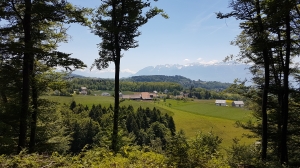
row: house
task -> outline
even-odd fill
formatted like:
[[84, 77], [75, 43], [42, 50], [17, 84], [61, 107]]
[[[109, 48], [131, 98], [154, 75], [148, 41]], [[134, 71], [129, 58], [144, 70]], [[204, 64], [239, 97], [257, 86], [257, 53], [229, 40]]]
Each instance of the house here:
[[87, 95], [87, 88], [85, 87], [81, 87], [81, 91], [79, 93], [83, 95]]
[[152, 99], [158, 96], [154, 93], [144, 92], [143, 92], [139, 94], [129, 95], [125, 95], [119, 96], [123, 99], [136, 100], [154, 100]]
[[104, 92], [100, 95], [103, 96], [110, 96], [110, 94], [106, 92]]
[[122, 95], [121, 99], [122, 98], [123, 99], [136, 100], [141, 100], [141, 95], [139, 94], [135, 94], [133, 95]]
[[242, 101], [233, 101], [232, 104], [233, 107], [244, 107], [244, 102]]
[[216, 100], [215, 103], [215, 105], [220, 106], [226, 106], [226, 100]]
[[149, 92], [142, 92], [141, 95], [142, 100], [152, 100], [154, 98], [154, 94], [150, 94]]

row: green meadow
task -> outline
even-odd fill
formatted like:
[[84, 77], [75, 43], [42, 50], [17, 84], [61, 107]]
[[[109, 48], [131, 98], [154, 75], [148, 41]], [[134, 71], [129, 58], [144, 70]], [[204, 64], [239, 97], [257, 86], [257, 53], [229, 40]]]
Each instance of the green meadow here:
[[[215, 106], [214, 100], [190, 100], [186, 101], [180, 100], [166, 99], [166, 101], [161, 100], [156, 102], [152, 101], [140, 101], [126, 100], [121, 102], [119, 106], [128, 105], [132, 105], [136, 109], [141, 106], [142, 107], [156, 108], [161, 110], [163, 113], [167, 113], [173, 116], [176, 126], [177, 131], [181, 129], [183, 130], [188, 138], [193, 138], [197, 133], [201, 131], [206, 133], [211, 131], [223, 139], [222, 147], [227, 147], [231, 144], [233, 138], [237, 138], [241, 140], [241, 142], [248, 144], [255, 142], [255, 139], [248, 139], [242, 136], [245, 133], [249, 133], [248, 131], [241, 128], [236, 128], [234, 125], [236, 121], [245, 121], [251, 118], [251, 111], [241, 108], [231, 107], [230, 101], [227, 101], [228, 106]], [[74, 99], [76, 102], [90, 107], [94, 104], [101, 104], [102, 106], [106, 106], [113, 105], [114, 101], [114, 97], [83, 95], [76, 95], [71, 97], [57, 96], [46, 96], [42, 97], [64, 104], [62, 103], [70, 104]]]

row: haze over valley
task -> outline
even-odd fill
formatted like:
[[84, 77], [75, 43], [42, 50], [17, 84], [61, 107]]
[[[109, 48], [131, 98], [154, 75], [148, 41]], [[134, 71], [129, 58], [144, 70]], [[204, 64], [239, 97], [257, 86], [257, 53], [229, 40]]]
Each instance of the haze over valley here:
[[[184, 65], [174, 64], [169, 64], [153, 66], [148, 66], [143, 68], [136, 72], [126, 71], [121, 71], [120, 74], [121, 78], [124, 78], [132, 76], [153, 75], [163, 75], [172, 76], [179, 75], [194, 80], [211, 81], [215, 81], [231, 83], [237, 78], [242, 80], [246, 79], [250, 79], [252, 75], [250, 74], [249, 70], [249, 66], [245, 64], [240, 64], [231, 62], [227, 63], [221, 62], [211, 64], [193, 63]], [[104, 70], [99, 71], [95, 72], [92, 72], [86, 69], [87, 70], [78, 70], [73, 73], [76, 74], [88, 77], [110, 78], [114, 78], [114, 71]]]

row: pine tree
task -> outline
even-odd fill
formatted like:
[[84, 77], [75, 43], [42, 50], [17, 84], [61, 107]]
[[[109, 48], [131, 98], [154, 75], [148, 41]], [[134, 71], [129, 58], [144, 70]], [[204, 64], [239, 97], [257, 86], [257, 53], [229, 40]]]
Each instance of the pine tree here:
[[[149, 1], [131, 0], [104, 0], [96, 12], [96, 16], [93, 20], [93, 32], [101, 38], [102, 38], [102, 43], [99, 44], [100, 51], [99, 52], [99, 58], [95, 60], [94, 66], [96, 66], [98, 70], [104, 69], [108, 67], [110, 62], [113, 62], [115, 66], [115, 89], [114, 95], [115, 99], [114, 110], [114, 120], [113, 125], [112, 144], [111, 146], [114, 152], [118, 151], [117, 147], [118, 131], [119, 109], [119, 90], [120, 86], [119, 81], [120, 66], [120, 62], [122, 55], [122, 50], [125, 51], [138, 46], [138, 42], [134, 39], [141, 34], [138, 30], [138, 28], [147, 23], [149, 19], [163, 12], [161, 9], [155, 8], [151, 8]], [[144, 10], [150, 7], [149, 12]]]

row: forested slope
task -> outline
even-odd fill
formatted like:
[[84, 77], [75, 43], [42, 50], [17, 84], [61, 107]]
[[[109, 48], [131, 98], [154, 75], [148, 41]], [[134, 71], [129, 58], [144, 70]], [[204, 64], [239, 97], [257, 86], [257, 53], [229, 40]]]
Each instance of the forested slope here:
[[[127, 78], [122, 78], [120, 81], [120, 90], [141, 91], [151, 91], [155, 90], [160, 91], [167, 89], [170, 91], [186, 89], [195, 88], [203, 88], [209, 90], [222, 90], [228, 88], [232, 83], [225, 83], [214, 81], [203, 81], [199, 80], [197, 81], [178, 75], [174, 76], [156, 75], [151, 75], [149, 76], [135, 76]], [[71, 81], [72, 89], [77, 89], [83, 85], [90, 89], [97, 90], [112, 90], [114, 86], [114, 79], [92, 78], [86, 78], [74, 76], [76, 77]]]

